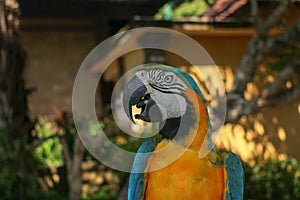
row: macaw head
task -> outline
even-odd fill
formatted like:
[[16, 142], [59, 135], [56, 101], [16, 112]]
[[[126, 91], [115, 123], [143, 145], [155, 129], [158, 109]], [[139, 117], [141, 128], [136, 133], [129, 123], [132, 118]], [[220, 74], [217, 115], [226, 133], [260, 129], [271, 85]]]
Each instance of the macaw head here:
[[[205, 101], [201, 92], [197, 85], [191, 76], [179, 69], [163, 65], [153, 65], [142, 68], [136, 72], [132, 78], [125, 87], [123, 97], [123, 103], [124, 109], [128, 117], [134, 122], [134, 118], [148, 122], [160, 122], [161, 127], [160, 132], [163, 138], [172, 139], [174, 138], [180, 126], [184, 125], [184, 132], [188, 133], [190, 128], [194, 126], [197, 121], [199, 121], [199, 115], [202, 115], [206, 117], [200, 117], [200, 120], [208, 124], [208, 116], [206, 108]], [[133, 105], [141, 109], [140, 113], [136, 114], [133, 117], [132, 110]]]

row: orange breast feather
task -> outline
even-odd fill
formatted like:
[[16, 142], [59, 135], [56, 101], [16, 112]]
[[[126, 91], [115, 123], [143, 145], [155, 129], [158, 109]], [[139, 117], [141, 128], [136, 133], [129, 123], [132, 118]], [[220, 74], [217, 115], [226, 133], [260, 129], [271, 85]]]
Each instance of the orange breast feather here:
[[[219, 200], [223, 199], [224, 195], [224, 171], [223, 166], [217, 167], [206, 158], [200, 160], [197, 152], [188, 148], [183, 155], [170, 165], [166, 167], [156, 171], [145, 173], [145, 186], [143, 193], [143, 197], [140, 199], [153, 200], [167, 199], [165, 200], [176, 199], [191, 200], [195, 199], [200, 200], [206, 200], [210, 199]], [[150, 171], [158, 163], [163, 162], [168, 159], [165, 155], [154, 152], [152, 156], [150, 157], [148, 167], [147, 167]], [[170, 141], [163, 141], [154, 149], [157, 150], [167, 145], [171, 145], [172, 148], [182, 148], [178, 145]]]

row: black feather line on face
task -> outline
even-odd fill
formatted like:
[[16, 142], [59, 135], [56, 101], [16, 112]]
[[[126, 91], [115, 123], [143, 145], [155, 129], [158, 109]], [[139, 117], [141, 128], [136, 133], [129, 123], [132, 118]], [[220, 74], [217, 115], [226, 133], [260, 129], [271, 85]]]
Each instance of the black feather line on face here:
[[[187, 98], [185, 95], [185, 98], [187, 102], [187, 109], [184, 115], [180, 117], [176, 118], [167, 119], [165, 122], [160, 123], [160, 135], [161, 133], [163, 139], [167, 139], [171, 140], [174, 139], [177, 134], [181, 134], [176, 137], [176, 139], [181, 139], [185, 137], [190, 133], [190, 129], [195, 126], [196, 121], [197, 122], [194, 110], [193, 105]], [[180, 129], [180, 133], [178, 133], [179, 127]]]
[[[177, 94], [183, 96], [182, 94], [184, 93], [180, 92], [166, 91], [171, 88], [164, 88], [167, 89], [167, 90], [162, 90], [162, 88], [150, 83], [148, 84], [154, 89], [163, 93], [173, 94]], [[179, 90], [181, 89], [175, 88]]]
[[185, 87], [185, 86], [179, 83], [170, 83], [172, 84], [168, 83], [164, 84], [165, 83], [161, 83], [160, 85], [165, 86], [179, 86], [181, 90], [182, 89]]
[[[179, 90], [181, 92], [185, 91], [181, 88], [177, 87], [173, 87], [169, 85], [158, 85], [152, 84], [150, 85], [154, 88], [155, 86], [155, 89], [158, 88], [162, 91], [175, 90]], [[167, 93], [166, 91], [165, 93]], [[166, 86], [168, 87], [165, 87]], [[174, 91], [173, 92], [174, 94]]]

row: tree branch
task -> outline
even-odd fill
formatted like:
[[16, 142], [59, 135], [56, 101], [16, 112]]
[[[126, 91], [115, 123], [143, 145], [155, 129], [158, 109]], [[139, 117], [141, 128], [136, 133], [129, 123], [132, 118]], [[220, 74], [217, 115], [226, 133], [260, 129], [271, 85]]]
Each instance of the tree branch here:
[[255, 98], [252, 99], [248, 101], [243, 98], [239, 97], [232, 97], [233, 93], [229, 96], [228, 101], [231, 102], [231, 98], [233, 99], [234, 105], [230, 106], [233, 108], [229, 108], [227, 114], [225, 121], [225, 123], [238, 123], [240, 118], [245, 115], [250, 115], [264, 110], [268, 108], [284, 105], [300, 100], [300, 86], [299, 86], [283, 94], [279, 95], [271, 99]]
[[238, 95], [233, 93], [229, 93], [227, 96], [227, 111], [225, 120], [225, 124], [228, 123], [238, 123], [238, 121], [241, 117], [245, 115], [249, 115], [254, 113], [258, 111], [256, 104], [257, 98], [254, 98], [248, 101], [246, 100], [242, 97]]
[[280, 94], [286, 87], [286, 82], [293, 79], [295, 77], [299, 76], [299, 71], [297, 71], [297, 68], [299, 68], [300, 62], [300, 60], [298, 59], [294, 59], [280, 72], [276, 79], [273, 83], [266, 87], [262, 90], [261, 97], [264, 99], [271, 99]]
[[[256, 32], [249, 44], [247, 51], [240, 63], [238, 69], [236, 73], [235, 78], [231, 92], [236, 94], [242, 96], [246, 88], [247, 83], [251, 81], [254, 75], [256, 69], [259, 63], [264, 59], [266, 52], [265, 53], [266, 45], [266, 41], [267, 35], [270, 29], [280, 21], [283, 15], [287, 9], [289, 4], [289, 0], [281, 0], [277, 7], [275, 9], [262, 24], [258, 27]], [[254, 4], [256, 3], [251, 3]]]
[[[229, 122], [234, 123], [238, 122], [239, 118], [244, 115], [248, 115], [262, 110], [268, 107], [276, 106], [299, 99], [298, 89], [290, 90], [284, 94], [280, 95], [285, 87], [285, 83], [294, 76], [300, 61], [294, 60], [287, 65], [274, 82], [263, 90], [261, 97], [257, 97], [247, 101], [244, 97], [244, 92], [246, 89], [248, 83], [253, 79], [256, 69], [263, 60], [277, 51], [282, 44], [290, 44], [294, 45], [300, 34], [300, 14], [293, 26], [286, 31], [279, 35], [269, 39], [266, 39], [271, 28], [278, 24], [289, 5], [290, 1], [286, 0], [279, 1], [279, 3], [272, 13], [267, 18], [264, 22], [259, 22], [259, 11], [256, 0], [251, 0], [251, 5], [252, 9], [251, 12], [257, 30], [249, 43], [246, 54], [243, 57], [239, 65], [231, 91], [227, 94], [227, 106], [228, 110], [225, 122]], [[299, 71], [297, 71], [298, 75]]]
[[262, 34], [266, 37], [268, 33], [268, 31], [276, 25], [282, 18], [282, 17], [287, 10], [290, 3], [290, 0], [281, 0], [278, 2], [280, 2], [276, 8], [268, 17], [264, 22], [260, 28], [260, 34]]
[[81, 192], [81, 187], [82, 183], [81, 176], [81, 167], [84, 154], [85, 150], [85, 148], [81, 141], [79, 137], [80, 136], [76, 134], [74, 137], [73, 152], [72, 162], [71, 164], [72, 168], [67, 170], [70, 170], [68, 174], [68, 177], [70, 181], [69, 184], [72, 184], [72, 187], [69, 189], [72, 191], [69, 191], [70, 197], [70, 199], [75, 200], [80, 200]]
[[293, 44], [298, 38], [299, 40], [300, 30], [300, 16], [299, 14], [294, 24], [286, 31], [279, 35], [269, 39], [267, 42], [266, 47], [266, 52], [269, 54], [273, 51], [277, 49], [276, 47], [280, 46], [282, 44]]
[[261, 23], [261, 17], [259, 12], [259, 8], [258, 5], [257, 0], [252, 0], [250, 1], [251, 7], [251, 16], [253, 20], [253, 22], [256, 28], [258, 28]]
[[63, 147], [63, 153], [65, 157], [67, 170], [70, 171], [71, 171], [72, 165], [72, 160], [71, 153], [70, 153], [68, 145], [64, 137], [60, 137], [59, 139], [61, 144]]
[[300, 100], [300, 86], [296, 87], [292, 90], [287, 92], [284, 94], [278, 95], [277, 97], [270, 99], [264, 99], [262, 98], [258, 99], [257, 104], [257, 108], [260, 110], [262, 110], [266, 108], [271, 107], [283, 105], [294, 102]]
[[239, 95], [233, 93], [229, 93], [227, 97], [227, 103], [228, 107], [227, 114], [225, 122], [228, 123], [237, 123], [240, 117], [244, 115], [249, 115], [263, 110], [267, 108], [272, 107], [278, 106], [290, 103], [295, 101], [300, 100], [300, 85], [294, 87], [294, 89], [286, 90], [286, 82], [295, 78], [299, 77], [300, 72], [299, 68], [300, 64], [300, 59], [296, 58], [287, 64], [284, 68], [279, 74], [274, 82], [265, 87], [262, 91], [260, 97], [256, 97], [250, 100], [247, 100], [243, 97]]

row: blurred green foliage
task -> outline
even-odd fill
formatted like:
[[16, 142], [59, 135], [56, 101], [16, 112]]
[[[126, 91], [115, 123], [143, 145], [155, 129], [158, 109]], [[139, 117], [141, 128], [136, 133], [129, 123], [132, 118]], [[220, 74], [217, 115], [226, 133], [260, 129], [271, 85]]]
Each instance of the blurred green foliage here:
[[[300, 164], [294, 159], [288, 158], [284, 160], [272, 159], [256, 161], [254, 167], [244, 162], [245, 180], [245, 200], [252, 200], [256, 199], [265, 200], [277, 199], [290, 200], [300, 199]], [[39, 176], [34, 170], [30, 173], [24, 171], [19, 165], [18, 159], [19, 151], [23, 151], [20, 140], [15, 140], [8, 143], [7, 130], [1, 128], [0, 133], [0, 160], [1, 164], [0, 173], [0, 199], [18, 199], [13, 192], [16, 185], [21, 182], [26, 183], [26, 195], [23, 199], [67, 199], [67, 196], [62, 194], [58, 188], [50, 188], [45, 192], [38, 181]], [[40, 165], [44, 168], [64, 165], [61, 146], [58, 140], [51, 138], [41, 145], [31, 154], [25, 156], [27, 160], [32, 156], [30, 163], [34, 166]], [[105, 167], [104, 172], [110, 171], [118, 178], [116, 183], [120, 187], [111, 187], [110, 183], [105, 181], [100, 185], [98, 191], [90, 195], [82, 194], [82, 199], [87, 200], [99, 199], [108, 200], [112, 200], [117, 198], [122, 187], [127, 183], [129, 173], [121, 172]], [[122, 148], [135, 153], [144, 140], [122, 135], [116, 135], [109, 139]], [[54, 133], [53, 127], [44, 120], [41, 118], [35, 127], [36, 132], [39, 139], [50, 136]], [[100, 126], [106, 130], [112, 130], [116, 127], [112, 121], [108, 121]], [[93, 159], [91, 155], [87, 154], [84, 160]], [[97, 131], [96, 125], [91, 125], [91, 130]]]
[[[60, 144], [59, 139], [54, 137], [55, 138], [52, 138], [48, 139], [35, 149], [33, 155], [43, 166], [48, 167], [59, 167], [64, 165], [64, 160], [62, 147]], [[37, 134], [37, 138], [41, 139], [46, 138], [55, 134], [55, 133], [51, 124], [52, 123], [46, 122], [43, 118], [39, 118], [37, 123], [35, 127], [35, 130]]]
[[[129, 174], [125, 172], [118, 171], [113, 169], [107, 168], [106, 170], [111, 172], [115, 175], [117, 176], [119, 187], [118, 189], [109, 187], [111, 183], [107, 182], [104, 182], [96, 193], [89, 195], [83, 193], [82, 195], [82, 199], [87, 200], [94, 200], [98, 199], [105, 200], [112, 200], [117, 199], [119, 193], [123, 186], [127, 184]], [[136, 152], [141, 144], [144, 140], [138, 139], [131, 137], [127, 138], [123, 136], [114, 136], [110, 138], [110, 141], [117, 145], [119, 147], [123, 149], [126, 149], [127, 151]], [[92, 159], [90, 154], [86, 155], [87, 158]]]
[[[179, 0], [175, 1], [171, 1], [167, 3], [167, 4], [171, 2], [173, 3], [173, 11], [172, 16], [173, 18], [192, 17], [197, 17], [201, 15], [205, 12], [209, 5], [210, 4], [211, 4], [216, 0], [206, 0], [208, 1], [202, 0], [192, 0], [186, 1]], [[157, 20], [165, 18], [164, 17], [164, 6], [162, 6], [154, 16], [154, 19], [158, 19]]]
[[266, 161], [262, 161], [252, 167], [246, 164], [244, 165], [245, 179], [245, 200], [252, 200], [256, 199], [265, 200], [277, 199], [284, 200], [293, 200], [300, 199], [300, 164], [294, 159], [284, 159], [286, 160], [271, 159], [271, 158]]
[[[30, 151], [28, 151], [24, 145], [24, 141], [27, 141], [29, 135], [25, 134], [24, 133], [23, 137], [11, 139], [9, 135], [8, 129], [0, 128], [0, 161], [1, 165], [0, 170], [0, 200], [19, 199], [27, 199], [31, 200], [46, 199], [61, 199], [59, 195], [54, 191], [45, 192], [42, 188], [38, 181], [38, 176], [36, 168], [37, 163], [33, 157]], [[21, 194], [17, 190], [23, 190], [25, 195], [21, 197], [17, 195]]]
[[107, 186], [102, 186], [104, 187], [101, 187], [99, 191], [91, 195], [88, 195], [82, 194], [82, 199], [85, 200], [99, 200], [97, 199], [106, 200], [112, 200], [116, 199], [118, 195], [118, 191], [114, 190], [110, 190]]
[[89, 134], [92, 136], [97, 136], [103, 133], [103, 131], [112, 131], [117, 129], [118, 128], [116, 124], [110, 117], [106, 117], [105, 119], [104, 117], [104, 121], [99, 121], [101, 122], [95, 121], [97, 122], [93, 121], [89, 122]]

